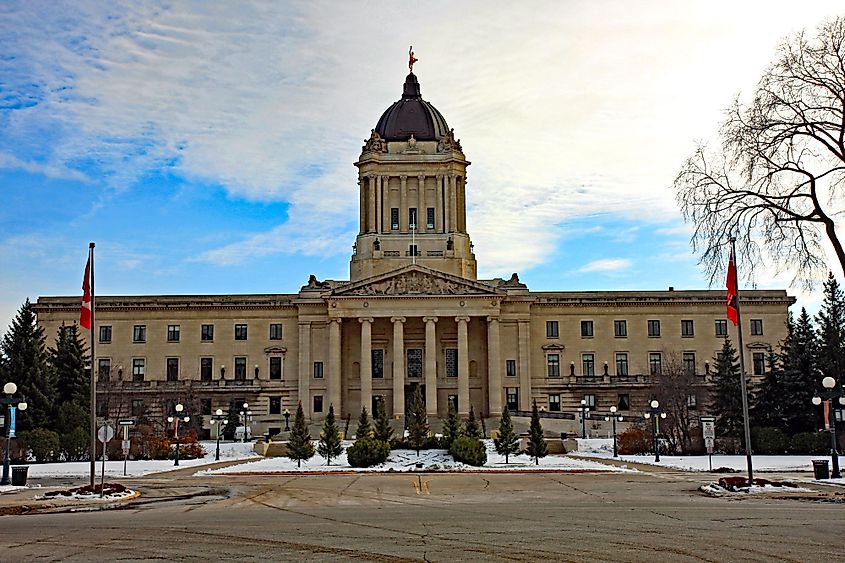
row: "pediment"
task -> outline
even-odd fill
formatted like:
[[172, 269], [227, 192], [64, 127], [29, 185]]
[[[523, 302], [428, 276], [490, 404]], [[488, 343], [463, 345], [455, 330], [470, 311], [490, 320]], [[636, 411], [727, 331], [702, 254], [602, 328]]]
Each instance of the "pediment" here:
[[498, 290], [485, 284], [415, 265], [410, 265], [397, 270], [362, 280], [346, 286], [337, 288], [331, 292], [330, 297], [390, 296], [505, 296], [504, 292]]

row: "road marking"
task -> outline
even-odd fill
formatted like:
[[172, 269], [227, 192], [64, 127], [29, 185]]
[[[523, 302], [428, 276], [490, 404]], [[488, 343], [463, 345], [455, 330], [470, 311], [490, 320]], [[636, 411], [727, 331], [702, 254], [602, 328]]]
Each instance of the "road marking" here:
[[429, 480], [423, 481], [419, 475], [417, 480], [411, 482], [415, 490], [416, 495], [422, 495], [420, 494], [430, 495], [430, 490], [428, 486]]

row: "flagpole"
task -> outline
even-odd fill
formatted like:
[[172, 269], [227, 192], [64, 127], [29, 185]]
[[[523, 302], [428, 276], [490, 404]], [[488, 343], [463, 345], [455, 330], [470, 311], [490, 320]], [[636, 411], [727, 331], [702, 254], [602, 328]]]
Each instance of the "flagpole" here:
[[96, 444], [97, 439], [96, 408], [96, 381], [95, 372], [96, 366], [95, 343], [95, 299], [94, 276], [94, 254], [95, 242], [89, 242], [90, 283], [91, 297], [91, 313], [90, 336], [91, 361], [90, 376], [90, 484], [92, 488], [95, 484], [96, 470], [95, 464], [97, 447]]
[[[738, 276], [737, 277], [736, 300], [737, 324], [740, 367], [740, 376], [744, 425], [745, 447], [749, 487], [753, 484], [753, 469], [751, 449], [751, 439], [749, 409], [744, 356], [743, 335], [743, 328], [739, 303]], [[736, 266], [735, 237], [731, 237], [731, 255], [734, 261], [734, 269]]]

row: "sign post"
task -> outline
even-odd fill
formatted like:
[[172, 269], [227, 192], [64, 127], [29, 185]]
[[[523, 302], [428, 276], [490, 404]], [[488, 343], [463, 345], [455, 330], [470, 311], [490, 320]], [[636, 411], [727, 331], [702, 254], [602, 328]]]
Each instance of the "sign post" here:
[[124, 478], [127, 474], [127, 461], [131, 445], [128, 434], [129, 428], [135, 424], [135, 421], [130, 419], [122, 419], [118, 421], [118, 425], [122, 427], [123, 431], [122, 448], [122, 452], [124, 456]]
[[104, 479], [106, 455], [106, 444], [114, 437], [115, 433], [114, 427], [107, 421], [98, 429], [97, 436], [99, 440], [103, 444], [102, 449], [102, 458], [101, 481], [101, 499], [104, 495]]
[[706, 417], [700, 417], [700, 421], [702, 426], [703, 437], [709, 458], [709, 466], [711, 472], [712, 470], [712, 455], [714, 450], [715, 436], [715, 417], [708, 416]]

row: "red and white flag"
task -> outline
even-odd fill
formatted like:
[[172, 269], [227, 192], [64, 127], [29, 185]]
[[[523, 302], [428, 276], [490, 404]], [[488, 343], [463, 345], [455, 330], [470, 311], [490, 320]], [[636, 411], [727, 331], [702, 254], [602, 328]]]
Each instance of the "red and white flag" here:
[[738, 326], [739, 319], [738, 298], [737, 272], [736, 268], [734, 251], [732, 248], [727, 273], [727, 280], [726, 284], [727, 290], [727, 318], [733, 322], [734, 326]]
[[90, 274], [91, 259], [90, 255], [86, 264], [84, 278], [82, 286], [83, 292], [82, 303], [80, 313], [80, 326], [86, 329], [91, 329], [92, 315], [91, 275]]

